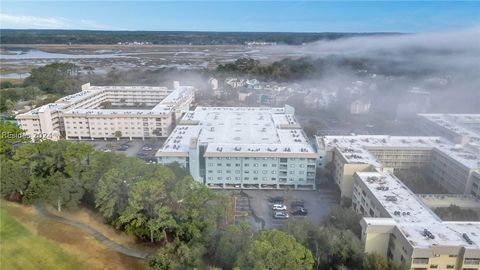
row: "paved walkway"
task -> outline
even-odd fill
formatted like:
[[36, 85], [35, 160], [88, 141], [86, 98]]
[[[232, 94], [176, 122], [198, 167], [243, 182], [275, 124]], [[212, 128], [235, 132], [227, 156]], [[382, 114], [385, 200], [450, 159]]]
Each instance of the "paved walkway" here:
[[118, 252], [125, 255], [138, 258], [145, 259], [149, 256], [155, 255], [147, 252], [132, 249], [125, 246], [119, 244], [111, 240], [102, 234], [91, 227], [83, 223], [55, 215], [46, 210], [44, 206], [35, 206], [39, 214], [48, 219], [76, 227], [87, 233], [93, 237], [98, 241], [109, 248]]

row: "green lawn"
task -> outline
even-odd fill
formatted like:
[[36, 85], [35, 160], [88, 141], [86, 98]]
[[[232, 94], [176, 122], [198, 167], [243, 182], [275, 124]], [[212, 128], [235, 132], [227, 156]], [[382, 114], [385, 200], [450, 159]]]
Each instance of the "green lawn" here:
[[25, 270], [34, 269], [82, 269], [82, 264], [66, 253], [58, 246], [46, 239], [35, 235], [9, 215], [3, 208], [0, 208], [0, 270], [19, 269]]

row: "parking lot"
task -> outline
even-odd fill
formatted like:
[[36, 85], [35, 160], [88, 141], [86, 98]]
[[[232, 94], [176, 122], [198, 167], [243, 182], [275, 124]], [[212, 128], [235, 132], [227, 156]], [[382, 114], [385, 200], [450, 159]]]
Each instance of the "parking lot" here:
[[[242, 208], [249, 207], [248, 210], [251, 218], [245, 220], [249, 221], [256, 230], [263, 228], [279, 228], [289, 219], [308, 219], [317, 224], [329, 214], [333, 206], [338, 205], [337, 196], [332, 190], [312, 191], [291, 191], [269, 190], [244, 190], [243, 193], [248, 196], [248, 204], [244, 202], [246, 198], [242, 198]], [[273, 198], [282, 198], [284, 206], [287, 206], [288, 219], [275, 219], [273, 216], [275, 212], [272, 208], [274, 203], [270, 201]], [[302, 202], [304, 207], [309, 213], [305, 216], [292, 215], [292, 209], [291, 205], [295, 202]]]
[[155, 154], [158, 149], [164, 144], [165, 139], [156, 139], [136, 140], [108, 140], [80, 141], [85, 143], [90, 144], [97, 150], [108, 152], [111, 151], [121, 153], [123, 153], [128, 156], [138, 157], [147, 161], [155, 161]]

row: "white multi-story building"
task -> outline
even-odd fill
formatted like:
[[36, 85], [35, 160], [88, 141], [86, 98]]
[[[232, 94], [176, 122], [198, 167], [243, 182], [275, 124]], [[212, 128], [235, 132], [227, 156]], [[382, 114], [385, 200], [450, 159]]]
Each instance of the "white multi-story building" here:
[[316, 160], [317, 155], [308, 140], [294, 116], [294, 108], [289, 106], [283, 108], [221, 107], [198, 107], [184, 116], [163, 146], [156, 154], [159, 163], [168, 164], [175, 162], [188, 169], [195, 180], [214, 188], [284, 188], [315, 189]]
[[316, 138], [317, 147], [321, 166], [329, 166], [336, 183], [340, 187], [342, 196], [351, 198], [353, 190], [353, 176], [356, 172], [369, 171], [391, 171], [412, 168], [425, 168], [433, 180], [448, 191], [452, 193], [471, 194], [480, 198], [480, 193], [471, 187], [480, 186], [477, 176], [480, 165], [480, 150], [470, 145], [460, 146], [439, 137], [368, 135], [358, 135], [356, 136], [325, 136]]
[[480, 222], [449, 222], [443, 221], [434, 213], [407, 187], [391, 173], [383, 172], [356, 172], [354, 176], [352, 203], [353, 208], [365, 217], [361, 220], [362, 230], [362, 239], [366, 253], [376, 253], [387, 257], [396, 264], [402, 264], [413, 270], [425, 269], [437, 269], [478, 270], [480, 266]]
[[83, 85], [81, 92], [61, 98], [53, 103], [42, 106], [16, 117], [22, 129], [33, 139], [49, 139], [56, 140], [63, 136], [67, 139], [92, 139], [127, 138], [165, 137], [169, 135], [178, 120], [189, 110], [189, 106], [194, 98], [194, 88], [190, 86], [179, 86], [177, 81], [173, 90], [165, 87], [135, 86], [91, 86], [87, 84]]

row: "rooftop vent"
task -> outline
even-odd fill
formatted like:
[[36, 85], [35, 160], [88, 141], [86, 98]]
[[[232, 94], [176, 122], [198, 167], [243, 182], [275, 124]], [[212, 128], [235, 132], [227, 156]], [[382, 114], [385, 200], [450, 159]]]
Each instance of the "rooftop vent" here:
[[462, 236], [469, 245], [472, 245], [473, 243], [473, 242], [466, 233], [463, 233]]
[[385, 196], [386, 201], [390, 201], [394, 202], [397, 201], [397, 197], [395, 196]]
[[422, 234], [422, 235], [431, 239], [435, 239], [435, 237], [428, 229], [424, 229], [423, 233]]

